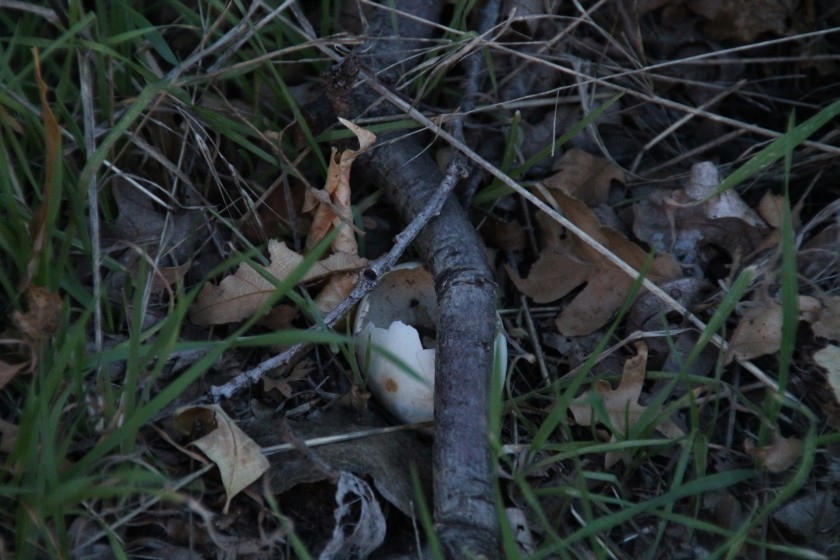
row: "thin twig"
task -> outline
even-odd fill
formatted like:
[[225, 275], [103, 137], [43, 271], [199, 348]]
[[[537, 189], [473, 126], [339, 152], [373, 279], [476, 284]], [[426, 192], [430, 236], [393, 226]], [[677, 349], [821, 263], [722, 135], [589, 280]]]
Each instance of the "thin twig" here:
[[[87, 189], [89, 228], [90, 232], [93, 300], [94, 337], [96, 356], [102, 355], [103, 341], [101, 293], [102, 279], [102, 253], [100, 235], [100, 221], [98, 199], [97, 178], [95, 172], [90, 178]], [[84, 141], [87, 154], [92, 154], [96, 151], [94, 107], [93, 103], [92, 78], [89, 58], [87, 53], [82, 53], [78, 58], [80, 85], [80, 96], [82, 108], [84, 125]]]
[[13, 0], [2, 0], [0, 3], [0, 9], [5, 10], [15, 10], [32, 13], [47, 20], [50, 23], [54, 25], [59, 25], [62, 23], [58, 13], [51, 9], [39, 6], [32, 2], [19, 1]]
[[[431, 421], [399, 425], [372, 428], [368, 430], [358, 431], [348, 433], [312, 438], [301, 441], [307, 447], [314, 447], [339, 443], [399, 432], [427, 429], [433, 425]], [[261, 452], [267, 456], [297, 449], [298, 447], [291, 443], [285, 443], [261, 448]]]
[[[642, 100], [657, 104], [667, 108], [702, 117], [712, 121], [736, 128], [744, 129], [756, 134], [775, 139], [781, 137], [783, 133], [747, 123], [708, 111], [703, 110], [678, 102], [659, 97], [616, 84], [611, 81], [618, 75], [612, 75], [601, 78], [579, 73], [565, 66], [541, 59], [520, 51], [497, 44], [495, 49], [529, 61], [536, 61], [570, 76], [583, 78], [579, 85], [594, 83], [620, 93], [633, 96]], [[801, 142], [803, 146], [811, 147], [827, 153], [840, 154], [840, 147], [833, 146], [819, 141], [808, 140]], [[627, 71], [623, 75], [635, 73], [638, 71]]]
[[[172, 497], [173, 494], [182, 488], [190, 484], [211, 470], [218, 466], [211, 461], [207, 461], [202, 468], [184, 477], [178, 481], [173, 483], [170, 487], [163, 488], [158, 494], [153, 496], [145, 501], [138, 507], [129, 513], [112, 523], [108, 524], [108, 531], [112, 532], [127, 524], [141, 514], [149, 510], [163, 500]], [[100, 530], [93, 534], [85, 541], [81, 545], [76, 547], [76, 550], [84, 550], [109, 534], [104, 530]]]
[[[635, 174], [642, 159], [653, 147], [691, 120], [695, 116], [692, 114], [686, 114], [673, 123], [645, 144], [639, 151], [630, 168], [630, 173]], [[698, 108], [703, 110], [716, 104], [724, 98], [743, 87], [748, 82], [745, 80], [741, 80], [728, 88], [720, 92], [704, 103]]]
[[[287, 0], [279, 6], [273, 9], [259, 21], [255, 23], [251, 23], [248, 18], [244, 18], [240, 23], [247, 24], [244, 29], [240, 37], [223, 53], [218, 57], [217, 61], [209, 67], [209, 72], [211, 73], [220, 69], [234, 53], [238, 52], [243, 44], [249, 40], [261, 29], [273, 21], [277, 15], [281, 13], [288, 8], [296, 5], [295, 0]], [[264, 8], [269, 8], [261, 2], [254, 2], [252, 7], [263, 5]], [[248, 17], [253, 13], [253, 9], [249, 9]]]

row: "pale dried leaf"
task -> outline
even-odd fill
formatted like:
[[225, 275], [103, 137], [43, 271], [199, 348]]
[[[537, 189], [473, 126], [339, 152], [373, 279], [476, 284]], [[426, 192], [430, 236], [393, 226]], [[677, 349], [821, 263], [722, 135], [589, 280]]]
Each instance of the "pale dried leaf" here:
[[[191, 321], [198, 325], [214, 325], [240, 321], [252, 316], [271, 294], [275, 288], [273, 283], [266, 279], [251, 264], [243, 263], [235, 274], [227, 276], [217, 285], [205, 284], [190, 312]], [[285, 275], [296, 268], [304, 258], [286, 248], [285, 244], [281, 244], [290, 254], [287, 260], [275, 258], [273, 247], [278, 242], [272, 241], [269, 246], [272, 253], [271, 267]]]
[[823, 306], [819, 299], [811, 296], [801, 295], [798, 297], [799, 313], [800, 319], [810, 323], [818, 322], [823, 311]]
[[840, 297], [836, 296], [823, 296], [819, 298], [822, 304], [822, 308], [818, 319], [812, 323], [812, 329], [817, 336], [836, 342], [840, 342]]
[[16, 443], [19, 430], [18, 426], [0, 418], [0, 453], [11, 453], [13, 450]]
[[335, 148], [331, 148], [330, 162], [323, 191], [308, 193], [305, 209], [313, 209], [314, 213], [305, 244], [305, 249], [310, 250], [327, 235], [330, 230], [337, 225], [341, 226], [341, 219], [348, 213], [333, 199], [345, 198], [343, 193], [336, 192], [341, 188], [340, 173], [340, 159]]
[[702, 162], [692, 166], [690, 178], [683, 192], [693, 201], [703, 201], [704, 212], [708, 218], [713, 220], [730, 217], [740, 219], [755, 227], [764, 227], [764, 223], [761, 219], [740, 197], [735, 190], [730, 189], [710, 197], [720, 185], [720, 178], [718, 170], [715, 164], [711, 162]]
[[741, 318], [732, 336], [727, 360], [729, 364], [733, 359], [744, 360], [749, 360], [756, 357], [777, 352], [780, 348], [782, 327], [782, 309], [780, 305], [774, 302], [767, 302], [763, 308], [751, 309]]
[[308, 251], [322, 240], [332, 228], [341, 228], [331, 245], [333, 250], [337, 253], [358, 254], [358, 247], [352, 226], [353, 220], [351, 204], [350, 174], [353, 161], [359, 153], [368, 149], [375, 141], [375, 135], [347, 120], [339, 118], [342, 124], [355, 133], [359, 141], [360, 147], [358, 151], [346, 149], [336, 158], [336, 149], [332, 150], [324, 191], [329, 197], [328, 201], [322, 199], [315, 209], [315, 213], [305, 246]]
[[532, 267], [527, 278], [521, 278], [506, 264], [505, 266], [515, 286], [524, 294], [530, 297], [537, 303], [549, 303], [564, 296], [586, 281], [593, 272], [593, 265], [577, 260], [566, 254], [559, 254], [551, 250], [544, 250]]
[[634, 204], [633, 232], [640, 239], [657, 249], [668, 251], [687, 266], [694, 266], [697, 276], [701, 273], [696, 264], [700, 259], [700, 247], [713, 246], [722, 249], [737, 263], [740, 258], [755, 251], [758, 246], [773, 247], [778, 243], [769, 233], [762, 219], [746, 205], [734, 191], [728, 191], [719, 195], [711, 196], [718, 187], [720, 182], [717, 167], [708, 161], [693, 166], [691, 177], [685, 188], [672, 192], [658, 191]]
[[26, 368], [29, 364], [26, 362], [11, 364], [3, 360], [0, 360], [0, 390], [2, 390], [15, 376]]
[[840, 403], [840, 347], [833, 345], [829, 345], [814, 353], [814, 359], [816, 363], [827, 371], [827, 380], [836, 401]]
[[[613, 253], [636, 270], [641, 270], [647, 260], [648, 255], [640, 246], [626, 238], [623, 234], [609, 227], [602, 227], [601, 232], [606, 239], [606, 244]], [[655, 256], [647, 273], [647, 278], [657, 283], [682, 277], [682, 269], [669, 253], [660, 253]]]
[[262, 377], [264, 389], [267, 393], [273, 389], [278, 390], [284, 397], [288, 398], [292, 396], [293, 390], [291, 383], [302, 381], [307, 379], [316, 366], [313, 363], [310, 359], [303, 359], [297, 363], [289, 374], [280, 379], [275, 379], [269, 375]]
[[[638, 403], [646, 373], [647, 345], [643, 342], [636, 342], [637, 355], [626, 361], [619, 386], [613, 390], [607, 382], [600, 381], [595, 384], [594, 391], [603, 399], [612, 432], [610, 441], [617, 441], [616, 434], [627, 434], [638, 422], [647, 409]], [[583, 395], [570, 403], [569, 408], [577, 424], [592, 426], [600, 421], [594, 414], [589, 395]], [[683, 437], [684, 433], [670, 418], [663, 418], [655, 428], [669, 438]], [[619, 460], [621, 454], [610, 452], [606, 458], [607, 469]]]
[[300, 283], [308, 282], [336, 274], [359, 270], [365, 267], [368, 263], [367, 259], [354, 254], [344, 253], [335, 253], [322, 260], [315, 263], [309, 271], [307, 271]]
[[354, 157], [359, 153], [367, 150], [375, 143], [376, 139], [375, 134], [363, 128], [348, 120], [338, 116], [338, 120], [355, 134], [359, 142], [360, 146], [358, 151], [355, 151]]
[[[567, 194], [561, 190], [552, 190], [550, 192], [564, 216], [600, 244], [607, 246], [608, 242], [602, 231], [602, 227], [597, 217], [588, 206], [576, 198]], [[556, 234], [545, 240], [546, 246], [553, 246], [556, 241], [562, 238], [566, 238], [574, 254], [589, 262], [598, 263], [604, 257], [588, 244], [572, 234], [567, 232], [549, 217], [542, 213], [538, 213], [537, 218], [541, 231], [546, 223], [556, 224], [550, 226], [549, 230]]]
[[506, 518], [515, 537], [519, 550], [523, 556], [532, 554], [538, 549], [527, 517], [524, 511], [518, 508], [505, 508]]
[[327, 313], [334, 308], [350, 294], [355, 286], [358, 276], [356, 273], [338, 273], [331, 276], [326, 284], [317, 295], [314, 301], [318, 309], [323, 313]]
[[772, 227], [777, 229], [781, 227], [784, 204], [784, 197], [780, 195], [775, 195], [768, 190], [762, 197], [759, 203], [758, 210], [760, 216]]
[[12, 319], [16, 328], [28, 342], [36, 345], [56, 331], [60, 318], [62, 301], [59, 295], [39, 286], [31, 285], [26, 291], [28, 310], [25, 314], [16, 310], [12, 315]]
[[[747, 310], [739, 322], [732, 336], [726, 363], [730, 363], [734, 358], [749, 360], [759, 356], [776, 353], [780, 348], [782, 333], [782, 307], [774, 301], [757, 302], [759, 306]], [[809, 296], [799, 296], [798, 301], [798, 313], [797, 320], [804, 320], [811, 321], [825, 315], [827, 322], [822, 324], [818, 319], [815, 324], [819, 323], [819, 327], [815, 328], [815, 333], [823, 327], [831, 328], [832, 314], [824, 308], [819, 307], [819, 301]]]
[[191, 444], [199, 448], [212, 461], [217, 465], [227, 497], [224, 509], [226, 514], [232, 498], [258, 479], [269, 467], [269, 461], [263, 454], [260, 447], [217, 405], [199, 406], [182, 409], [176, 412], [179, 422], [192, 424], [193, 419], [201, 417], [207, 418], [208, 414], [212, 414], [212, 419], [216, 428]]
[[608, 159], [600, 156], [595, 156], [585, 151], [575, 148], [571, 148], [563, 156], [555, 165], [557, 172], [542, 182], [551, 189], [559, 189], [571, 196], [575, 197], [590, 207], [608, 203], [610, 188], [613, 180], [625, 182], [624, 172]]
[[580, 336], [589, 334], [609, 321], [625, 299], [630, 291], [633, 281], [627, 274], [614, 267], [597, 271], [590, 276], [585, 287], [560, 314], [555, 322], [559, 332], [566, 336]]
[[[220, 324], [240, 321], [249, 317], [268, 299], [275, 289], [273, 283], [266, 279], [253, 267], [247, 263], [240, 266], [236, 273], [225, 278], [217, 285], [206, 284], [200, 293], [191, 311], [190, 318], [195, 324], [202, 325]], [[338, 273], [357, 270], [367, 265], [367, 260], [352, 254], [336, 253], [314, 264], [302, 277], [301, 283], [315, 280]], [[288, 248], [284, 243], [273, 240], [268, 243], [271, 262], [266, 271], [280, 281], [288, 277], [303, 261], [303, 256]]]
[[293, 389], [286, 379], [274, 379], [268, 376], [264, 376], [262, 379], [263, 385], [263, 389], [266, 393], [270, 393], [272, 390], [276, 390], [285, 398], [290, 398], [293, 394]]
[[745, 451], [750, 455], [756, 459], [763, 468], [772, 473], [777, 473], [782, 472], [793, 466], [802, 454], [803, 444], [799, 439], [793, 438], [785, 438], [774, 433], [771, 444], [763, 447], [756, 447], [755, 442], [751, 439], [746, 439], [744, 443]]

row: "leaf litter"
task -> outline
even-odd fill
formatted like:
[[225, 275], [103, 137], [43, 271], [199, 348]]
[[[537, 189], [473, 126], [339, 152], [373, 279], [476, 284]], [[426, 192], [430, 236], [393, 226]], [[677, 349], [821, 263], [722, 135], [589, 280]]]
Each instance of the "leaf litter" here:
[[[376, 136], [348, 121], [341, 120], [357, 137], [360, 145], [359, 151], [346, 149], [339, 156], [333, 148], [323, 194], [312, 193], [303, 210], [314, 214], [306, 241], [306, 251], [312, 250], [332, 229], [338, 229], [338, 233], [331, 243], [332, 254], [321, 260], [305, 272], [299, 283], [326, 279], [326, 283], [314, 299], [320, 312], [328, 312], [349, 294], [355, 285], [355, 273], [369, 262], [358, 254], [358, 247], [352, 227], [353, 219], [351, 206], [350, 175], [352, 164], [359, 152], [366, 150], [375, 142]], [[249, 264], [243, 264], [235, 274], [227, 276], [217, 285], [205, 284], [191, 311], [191, 320], [199, 325], [212, 325], [241, 321], [252, 316], [269, 298], [275, 290], [275, 285]], [[297, 269], [304, 260], [304, 256], [292, 250], [283, 241], [269, 240], [270, 265], [264, 270], [280, 283]]]
[[[521, 19], [506, 22], [504, 46], [489, 39], [484, 45], [492, 54], [496, 119], [466, 130], [466, 142], [503, 161], [497, 146], [507, 140], [518, 164], [530, 159], [621, 86], [626, 93], [614, 108], [523, 174], [532, 190], [620, 259], [639, 271], [651, 256], [647, 277], [705, 322], [724, 304], [735, 310], [715, 324], [728, 350], [716, 350], [704, 331], [643, 289], [624, 317], [618, 317], [634, 280], [557, 223], [507, 195], [475, 210], [479, 230], [498, 251], [491, 255], [503, 287], [500, 316], [513, 350], [501, 436], [510, 451], [499, 460], [500, 488], [518, 516], [516, 537], [543, 556], [557, 539], [568, 539], [573, 557], [702, 557], [729, 546], [727, 538], [750, 524], [750, 533], [729, 549], [736, 557], [773, 556], [764, 545], [793, 548], [802, 557], [828, 557], [837, 549], [835, 492], [840, 473], [836, 434], [840, 426], [840, 336], [838, 326], [836, 192], [822, 187], [835, 170], [829, 135], [796, 150], [790, 189], [799, 278], [795, 341], [783, 338], [780, 241], [784, 206], [779, 165], [764, 169], [742, 188], [716, 193], [720, 182], [785, 125], [777, 117], [795, 107], [802, 114], [823, 103], [826, 89], [815, 87], [807, 100], [785, 100], [791, 67], [824, 87], [837, 72], [829, 33], [812, 42], [795, 38], [817, 22], [787, 1], [757, 0], [746, 2], [642, 2], [629, 6], [584, 2], [592, 13], [535, 2], [505, 2]], [[374, 141], [357, 127], [360, 150], [331, 151], [324, 190], [309, 190], [286, 176], [324, 179], [317, 166], [286, 158], [279, 182], [275, 166], [251, 160], [240, 137], [211, 140], [211, 125], [175, 102], [137, 130], [137, 152], [121, 151], [104, 196], [117, 218], [104, 221], [103, 250], [119, 264], [108, 271], [108, 297], [120, 302], [136, 279], [142, 258], [154, 266], [146, 324], [165, 315], [157, 298], [203, 278], [215, 262], [207, 253], [244, 249], [236, 236], [218, 235], [226, 218], [241, 225], [253, 209], [265, 221], [303, 209], [306, 239], [299, 253], [284, 227], [246, 233], [249, 238], [266, 240], [266, 264], [260, 272], [250, 264], [202, 289], [183, 329], [185, 341], [215, 336], [208, 328], [249, 320], [328, 231], [340, 229], [326, 256], [297, 283], [324, 313], [348, 295], [369, 256], [359, 248], [360, 223], [393, 224], [395, 213], [349, 173], [353, 160]], [[394, 542], [413, 550], [416, 535], [400, 525], [417, 515], [411, 468], [419, 469], [423, 492], [430, 490], [429, 442], [424, 436], [391, 434], [309, 448], [301, 440], [386, 426], [349, 357], [319, 349], [291, 371], [271, 372], [260, 387], [226, 411], [218, 407], [193, 408], [181, 421], [217, 427], [194, 443], [217, 465], [225, 499], [213, 501], [214, 478], [201, 479], [206, 495], [182, 489], [202, 525], [180, 526], [171, 506], [157, 508], [133, 527], [114, 529], [117, 537], [150, 549], [283, 557], [289, 530], [264, 501], [263, 490], [276, 496], [280, 511], [295, 518], [295, 529], [321, 558], [374, 556]], [[4, 329], [0, 385], [9, 396], [29, 382], [40, 352], [50, 344], [66, 293], [31, 286], [29, 273]], [[208, 91], [200, 106], [246, 122], [249, 111], [261, 104], [279, 106], [274, 97], [247, 100]], [[548, 420], [544, 401], [568, 403], [545, 448], [531, 456], [514, 453]], [[762, 474], [683, 498], [675, 464], [697, 484], [752, 468]], [[639, 509], [629, 524], [606, 525], [603, 521], [626, 505], [664, 497], [674, 488], [668, 511]], [[257, 359], [252, 349], [232, 349], [213, 365], [207, 379], [227, 376]], [[283, 302], [260, 319], [257, 329], [280, 330], [301, 322], [296, 306]], [[262, 207], [242, 211], [229, 193], [249, 199], [251, 185], [271, 183], [284, 198], [254, 197]], [[265, 148], [292, 151], [306, 134], [269, 131]], [[0, 453], [8, 458], [17, 438], [16, 418], [0, 418]], [[32, 225], [36, 257], [49, 250], [43, 239], [49, 204], [41, 204]], [[753, 380], [744, 364], [750, 360], [771, 379], [790, 378], [778, 393]], [[158, 457], [171, 473], [184, 472], [187, 455], [158, 447]], [[823, 439], [815, 456], [807, 456], [808, 421], [807, 406]], [[173, 372], [143, 372], [143, 391], [158, 391]], [[757, 57], [754, 42], [770, 38], [782, 64]], [[51, 143], [62, 138], [42, 88], [42, 106]], [[668, 519], [698, 514], [716, 530], [690, 529]], [[266, 463], [260, 448], [290, 441], [297, 445]], [[650, 449], [622, 450], [621, 443], [640, 436], [658, 438]], [[793, 343], [794, 367], [777, 372], [779, 351]], [[794, 490], [774, 512], [763, 499], [780, 488]], [[162, 188], [183, 181], [216, 186], [201, 193]], [[519, 137], [503, 138], [514, 111], [523, 111]], [[510, 55], [526, 35], [539, 48], [524, 58]], [[182, 145], [201, 165], [182, 168], [173, 145]], [[595, 366], [583, 367], [607, 334], [610, 348]], [[746, 291], [732, 295], [736, 279], [746, 269], [755, 273]], [[603, 527], [593, 539], [580, 539], [594, 513]], [[557, 15], [576, 21], [557, 44]], [[194, 208], [210, 199], [222, 210], [208, 218]], [[815, 463], [806, 485], [796, 487], [800, 467]], [[768, 394], [785, 405], [776, 417], [766, 405]], [[49, 173], [56, 173], [56, 145], [46, 154]], [[541, 491], [523, 500], [519, 480]], [[461, 101], [444, 93], [434, 102], [455, 107]], [[167, 140], [143, 152], [142, 141]], [[292, 83], [292, 96], [312, 84]], [[751, 47], [724, 51], [720, 42]], [[356, 30], [355, 13], [341, 24]], [[107, 503], [95, 514], [108, 519]]]
[[[594, 427], [600, 423], [606, 423], [611, 435], [610, 441], [615, 441], [628, 436], [631, 429], [637, 427], [641, 418], [648, 412], [647, 407], [642, 406], [639, 401], [645, 379], [648, 352], [647, 347], [643, 342], [636, 342], [637, 355], [626, 360], [619, 385], [614, 390], [607, 381], [597, 380], [592, 393], [579, 397], [570, 403], [569, 409], [577, 424]], [[668, 438], [679, 438], [685, 435], [684, 431], [669, 418], [665, 418], [656, 423], [655, 428]], [[607, 452], [605, 459], [606, 468], [612, 467], [620, 458], [620, 452]], [[603, 407], [607, 414], [607, 418], [599, 418], [596, 411], [601, 407], [596, 407], [592, 399], [601, 399]]]
[[[581, 285], [585, 285], [558, 317], [556, 322], [557, 330], [565, 336], [578, 336], [590, 334], [607, 323], [629, 294], [633, 283], [632, 279], [577, 237], [566, 233], [564, 228], [542, 213], [537, 218], [545, 245], [526, 278], [521, 278], [506, 264], [512, 280], [519, 290], [539, 303], [549, 303], [565, 296]], [[620, 177], [619, 173], [602, 158], [578, 156], [574, 160], [584, 159], [587, 165], [580, 175], [574, 176], [567, 169], [579, 164], [566, 161], [555, 175], [546, 181], [551, 197], [562, 213], [593, 238], [637, 270], [641, 269], [647, 256], [645, 251], [612, 227], [602, 224], [594, 212], [581, 200], [569, 194], [587, 186], [587, 198], [594, 203], [606, 202], [605, 193], [612, 179]], [[654, 258], [648, 274], [653, 281], [659, 282], [679, 277], [681, 272], [676, 262], [666, 253], [660, 253]], [[568, 271], [558, 278], [557, 270]], [[602, 194], [594, 194], [599, 189]]]

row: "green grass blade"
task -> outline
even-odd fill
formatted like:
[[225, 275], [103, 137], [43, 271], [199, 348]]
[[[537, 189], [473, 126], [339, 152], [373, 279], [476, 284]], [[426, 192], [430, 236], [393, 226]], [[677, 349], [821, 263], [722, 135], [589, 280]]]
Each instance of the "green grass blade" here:
[[840, 113], [840, 99], [821, 110], [815, 115], [792, 129], [789, 129], [787, 133], [773, 141], [725, 179], [715, 191], [706, 198], [709, 199], [729, 189], [754, 176], [762, 170], [775, 163], [789, 152], [806, 140]]

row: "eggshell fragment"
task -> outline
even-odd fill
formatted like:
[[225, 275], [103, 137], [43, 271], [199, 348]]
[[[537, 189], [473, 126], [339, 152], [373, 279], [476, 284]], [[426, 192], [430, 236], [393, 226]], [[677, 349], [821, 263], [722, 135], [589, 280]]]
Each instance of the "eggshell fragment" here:
[[[378, 402], [398, 420], [405, 423], [432, 421], [434, 414], [434, 391], [435, 361], [434, 336], [437, 318], [437, 304], [432, 275], [419, 263], [404, 263], [382, 277], [378, 287], [360, 302], [354, 326], [357, 360], [366, 376], [368, 386]], [[507, 350], [504, 336], [500, 331], [496, 340], [497, 357], [501, 364], [507, 364]], [[503, 386], [506, 367], [502, 365], [500, 371]], [[422, 342], [418, 328], [424, 333]]]
[[[435, 349], [423, 349], [418, 331], [414, 328], [400, 321], [395, 321], [386, 329], [376, 327], [368, 322], [358, 335], [359, 341], [360, 361], [367, 359], [367, 349], [371, 348], [366, 369], [368, 376], [368, 387], [382, 405], [399, 420], [408, 423], [430, 421], [433, 417], [435, 358]], [[387, 357], [386, 353], [398, 358], [403, 363], [399, 364]]]
[[[437, 311], [433, 280], [429, 272], [419, 263], [406, 263], [396, 267], [382, 278], [379, 286], [360, 303], [354, 327], [357, 342], [356, 349], [358, 360], [366, 374], [368, 386], [378, 402], [400, 421], [409, 423], [433, 420], [435, 348], [424, 348], [417, 327], [433, 333], [436, 325]], [[389, 358], [388, 354], [402, 363]], [[430, 347], [434, 342], [426, 342]]]

